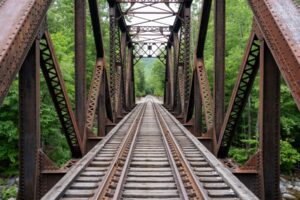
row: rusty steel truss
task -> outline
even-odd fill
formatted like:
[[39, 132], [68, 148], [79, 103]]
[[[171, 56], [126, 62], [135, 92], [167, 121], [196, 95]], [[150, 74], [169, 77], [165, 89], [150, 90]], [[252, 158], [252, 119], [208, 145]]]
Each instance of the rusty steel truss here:
[[[21, 1], [3, 0], [0, 4], [0, 73], [0, 104], [2, 104], [14, 79], [19, 78], [19, 142], [20, 168], [19, 199], [39, 199], [63, 176], [77, 159], [85, 155], [123, 117], [135, 107], [134, 66], [143, 58], [158, 58], [165, 67], [164, 106], [174, 115], [216, 156], [221, 159], [227, 158], [234, 137], [239, 134], [237, 129], [255, 80], [259, 71], [259, 149], [244, 165], [230, 170], [261, 199], [280, 199], [279, 181], [280, 97], [280, 74], [287, 84], [300, 110], [300, 10], [293, 0], [248, 0], [254, 16], [252, 29], [228, 107], [225, 109], [225, 35], [226, 0], [220, 0], [204, 0], [200, 1], [200, 18], [198, 38], [195, 50], [191, 49], [191, 0], [108, 0], [109, 8], [110, 54], [109, 77], [105, 62], [103, 41], [97, 0], [89, 0], [88, 5], [82, 0], [75, 1], [74, 19], [75, 25], [75, 112], [73, 112], [60, 68], [47, 27], [46, 16], [51, 0], [25, 0]], [[45, 80], [61, 126], [73, 158], [63, 167], [57, 168], [43, 151], [41, 143], [40, 122], [40, 70]], [[89, 6], [96, 52], [95, 64], [89, 90], [86, 92], [86, 5]], [[211, 89], [205, 65], [204, 50], [210, 14], [214, 11], [214, 83]], [[97, 133], [92, 132], [97, 124]], [[172, 19], [170, 24], [166, 19]], [[193, 53], [195, 59], [191, 62]]]

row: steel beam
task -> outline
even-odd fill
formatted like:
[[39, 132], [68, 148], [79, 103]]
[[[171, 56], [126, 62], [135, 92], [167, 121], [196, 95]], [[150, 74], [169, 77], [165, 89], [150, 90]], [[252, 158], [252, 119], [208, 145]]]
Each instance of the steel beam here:
[[172, 32], [172, 26], [127, 26], [127, 32], [140, 32], [138, 33], [147, 32]]
[[105, 71], [103, 71], [103, 73], [101, 75], [101, 82], [99, 90], [98, 105], [98, 126], [98, 131], [97, 135], [101, 137], [102, 137], [106, 135], [106, 128], [107, 122], [106, 124], [107, 119], [106, 102], [106, 84], [107, 84], [106, 80], [105, 76], [106, 77]]
[[[116, 73], [116, 47], [117, 49], [115, 42], [117, 36], [118, 38], [118, 30], [116, 33], [117, 26], [116, 21], [117, 23], [116, 14], [116, 5], [113, 5], [113, 6], [109, 8], [110, 22], [110, 90], [112, 105], [112, 111], [114, 116], [116, 111], [116, 97], [115, 99], [116, 91], [115, 75]], [[115, 120], [115, 116], [114, 117], [114, 122]]]
[[[169, 100], [169, 88], [170, 90], [169, 85], [169, 68], [168, 57], [166, 60], [165, 70], [165, 74], [164, 89], [164, 101], [163, 99], [164, 106], [168, 108]], [[168, 50], [167, 52], [167, 58], [168, 56]]]
[[127, 111], [126, 110], [126, 78], [128, 77], [126, 77], [127, 57], [127, 46], [128, 48], [126, 32], [121, 32], [121, 53], [122, 59], [121, 82], [121, 110], [122, 108], [121, 112]]
[[[190, 90], [189, 101], [186, 114], [185, 118], [185, 122], [187, 123], [191, 121], [189, 120], [192, 120], [194, 113], [194, 108], [195, 104], [194, 106], [195, 94], [195, 89], [194, 85], [195, 81], [195, 76], [196, 74], [194, 69], [192, 73], [192, 78]], [[200, 99], [200, 96], [199, 97]]]
[[181, 113], [181, 102], [179, 92], [179, 88], [178, 71], [178, 64], [179, 46], [179, 40], [178, 33], [172, 33], [173, 37], [174, 55], [174, 105], [173, 110], [175, 113], [177, 115]]
[[184, 117], [186, 115], [189, 97], [189, 92], [190, 88], [189, 84], [190, 80], [189, 76], [190, 64], [190, 7], [188, 7], [184, 6], [182, 24], [180, 34], [179, 50], [178, 61], [178, 68], [183, 71], [181, 72], [183, 73], [178, 73], [179, 83], [179, 90], [181, 101], [181, 109], [182, 107], [181, 113]]
[[103, 78], [104, 77], [103, 75], [105, 66], [104, 65], [104, 60], [99, 58], [100, 59], [97, 59], [92, 78], [90, 89], [87, 102], [86, 122], [86, 123], [85, 127], [89, 129], [90, 130], [92, 130], [94, 122], [97, 106], [98, 99], [101, 92], [101, 88], [104, 83]]
[[83, 138], [85, 130], [86, 102], [86, 14], [85, 10], [86, 10], [85, 0], [75, 0], [75, 57], [75, 104], [77, 123], [81, 137]]
[[269, 47], [274, 57], [284, 79], [290, 89], [291, 93], [294, 98], [299, 110], [300, 110], [300, 84], [299, 80], [300, 74], [300, 38], [298, 33], [300, 32], [300, 17], [299, 6], [297, 7], [294, 1], [290, 0], [249, 0], [249, 3], [253, 11], [255, 19], [263, 35], [265, 40]]
[[196, 78], [198, 78], [195, 73], [195, 77], [193, 81], [194, 87], [194, 111], [195, 109], [194, 118], [194, 136], [199, 137], [202, 135], [202, 106], [201, 91], [198, 79]]
[[169, 105], [169, 109], [172, 109], [174, 104], [174, 64], [173, 60], [174, 62], [173, 56], [174, 58], [174, 54], [172, 46], [168, 45], [167, 44], [167, 48], [168, 58], [167, 56], [169, 67], [169, 84], [170, 90]]
[[132, 96], [131, 98], [132, 92], [132, 80], [133, 62], [133, 51], [132, 46], [129, 46], [128, 49], [127, 59], [126, 76], [126, 83], [125, 81], [126, 87], [125, 95], [126, 97], [126, 108], [127, 110], [131, 110], [133, 102], [132, 101]]
[[37, 39], [33, 44], [21, 68], [19, 75], [19, 137], [20, 173], [20, 177], [18, 199], [30, 199], [34, 200], [40, 198], [39, 189], [39, 177], [40, 173], [39, 150], [41, 146], [40, 141], [41, 139], [40, 132], [40, 72], [39, 68], [40, 62], [40, 57], [39, 42]]
[[229, 151], [230, 146], [235, 133], [235, 131], [240, 120], [243, 111], [247, 102], [248, 97], [250, 93], [258, 70], [259, 64], [259, 51], [260, 41], [256, 36], [254, 32], [252, 32], [248, 41], [248, 44], [244, 56], [242, 64], [240, 68], [238, 78], [235, 85], [229, 104], [227, 111], [218, 140], [218, 144], [217, 151], [219, 157], [226, 157]]
[[204, 65], [204, 61], [201, 59], [197, 59], [195, 65], [196, 72], [198, 84], [200, 88], [201, 99], [204, 109], [206, 126], [207, 128], [208, 135], [210, 138], [211, 136], [215, 143], [215, 135], [211, 135], [213, 130], [213, 102], [207, 73]]
[[166, 83], [165, 91], [165, 95], [166, 95], [165, 99], [165, 103], [167, 107], [167, 108], [171, 108], [172, 100], [173, 93], [172, 88], [171, 65], [171, 48], [170, 46], [166, 46], [166, 72], [165, 85]]
[[[135, 93], [135, 80], [134, 82], [135, 78], [134, 69], [134, 64], [133, 65], [132, 74], [132, 79], [131, 84], [132, 92], [131, 96], [132, 100], [131, 102], [134, 104], [131, 106], [135, 106], [136, 102], [136, 100], [135, 96], [136, 98]], [[132, 62], [133, 64], [134, 62], [132, 57]]]
[[264, 199], [270, 199], [277, 200], [281, 199], [280, 194], [279, 182], [280, 170], [280, 160], [279, 156], [280, 152], [280, 73], [278, 67], [272, 54], [270, 50], [264, 42], [261, 46], [260, 57], [260, 86], [259, 103], [260, 101], [259, 110], [259, 127], [260, 141], [259, 148], [261, 152], [261, 160], [260, 167], [262, 171], [261, 175], [263, 180], [263, 187], [262, 191], [264, 191], [261, 198]]
[[205, 44], [207, 32], [209, 20], [211, 9], [212, 0], [203, 0], [203, 4], [202, 4], [200, 24], [199, 32], [197, 42], [196, 55], [198, 59], [204, 58], [203, 57], [203, 55]]
[[111, 97], [109, 87], [107, 75], [107, 72], [105, 68], [104, 67], [105, 72], [104, 70], [104, 74], [105, 90], [105, 101], [106, 115], [107, 119], [109, 119], [112, 123], [114, 120], [114, 115], [112, 107]]
[[81, 157], [84, 149], [80, 134], [77, 125], [76, 121], [69, 98], [66, 90], [65, 85], [60, 69], [57, 59], [55, 55], [54, 48], [51, 41], [49, 33], [45, 32], [40, 42], [41, 60], [41, 68], [44, 76], [52, 99], [63, 130], [72, 154], [72, 157], [76, 158]]
[[224, 117], [225, 110], [224, 106], [225, 102], [224, 100], [225, 96], [225, 18], [226, 20], [225, 13], [225, 0], [218, 0], [213, 4], [215, 5], [214, 14], [214, 24], [215, 28], [214, 33], [214, 44], [215, 42], [214, 49], [214, 130], [217, 138], [219, 137]]
[[[124, 106], [125, 102], [124, 98], [124, 79], [123, 75], [124, 70], [122, 67], [123, 63], [122, 54], [122, 49], [127, 41], [125, 40], [127, 39], [126, 24], [122, 23], [123, 17], [119, 18], [120, 16], [120, 10], [119, 5], [115, 4], [113, 0], [110, 3], [110, 61], [110, 79], [111, 95], [113, 108], [113, 112], [116, 116], [114, 118], [118, 117], [122, 117], [122, 113]], [[120, 30], [122, 31], [123, 35], [122, 37], [123, 45], [121, 45]], [[126, 38], [125, 36], [126, 33]]]
[[184, 9], [186, 8], [190, 8], [192, 1], [193, 0], [183, 0], [185, 1], [181, 4], [180, 5], [178, 10], [177, 15], [174, 22], [172, 31], [173, 33], [169, 38], [168, 44], [169, 43], [170, 45], [174, 39], [174, 33], [178, 33], [178, 32], [182, 25], [182, 21], [184, 14]]
[[40, 24], [41, 24], [45, 16], [49, 6], [52, 0], [23, 0], [21, 1], [5, 1], [1, 2], [0, 11], [0, 25], [1, 29], [0, 34], [0, 99], [0, 106], [2, 104], [3, 100], [7, 93], [11, 84], [19, 70], [39, 31]]
[[98, 58], [103, 58], [104, 56], [104, 48], [103, 43], [101, 30], [99, 13], [97, 0], [89, 0], [89, 7], [92, 24], [93, 31], [95, 44], [97, 55]]

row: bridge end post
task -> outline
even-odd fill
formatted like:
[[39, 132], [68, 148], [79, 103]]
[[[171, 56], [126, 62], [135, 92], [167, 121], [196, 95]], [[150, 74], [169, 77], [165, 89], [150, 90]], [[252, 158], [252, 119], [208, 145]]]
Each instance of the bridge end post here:
[[85, 134], [86, 102], [86, 16], [85, 12], [86, 8], [85, 0], [74, 0], [75, 8], [75, 81], [75, 102], [76, 116], [78, 127], [82, 140], [84, 148], [85, 149], [86, 138]]
[[259, 109], [259, 126], [260, 142], [259, 147], [261, 154], [260, 171], [259, 169], [262, 194], [262, 199], [273, 199], [275, 200], [280, 199], [279, 178], [280, 174], [280, 154], [279, 156], [280, 148], [280, 73], [278, 67], [270, 50], [264, 41], [261, 46], [260, 57], [260, 91], [259, 98], [260, 102]]
[[18, 199], [30, 199], [35, 200], [40, 196], [39, 189], [40, 162], [39, 161], [40, 137], [40, 72], [39, 68], [40, 64], [40, 56], [39, 41], [36, 40], [29, 51], [19, 73], [19, 136], [19, 150], [20, 159], [19, 174], [20, 178], [19, 185]]

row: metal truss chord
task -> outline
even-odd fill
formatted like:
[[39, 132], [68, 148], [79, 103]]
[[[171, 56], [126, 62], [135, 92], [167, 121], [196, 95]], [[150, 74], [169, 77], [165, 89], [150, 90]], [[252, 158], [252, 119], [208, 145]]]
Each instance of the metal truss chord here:
[[0, 35], [0, 44], [1, 48], [0, 53], [0, 104], [1, 104], [8, 91], [11, 84], [19, 70], [25, 58], [35, 39], [38, 34], [40, 26], [45, 16], [49, 6], [50, 6], [51, 0], [24, 0], [22, 1], [5, 1], [0, 8], [0, 26], [6, 28], [1, 30]]

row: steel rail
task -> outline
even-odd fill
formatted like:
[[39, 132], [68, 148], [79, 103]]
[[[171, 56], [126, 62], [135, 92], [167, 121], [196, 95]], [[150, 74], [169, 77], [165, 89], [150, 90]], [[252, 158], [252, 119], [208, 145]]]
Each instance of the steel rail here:
[[188, 181], [191, 182], [191, 186], [196, 196], [194, 197], [197, 199], [204, 199], [202, 200], [210, 199], [208, 196], [207, 192], [204, 188], [204, 187], [198, 180], [185, 157], [182, 151], [173, 135], [172, 136], [171, 131], [159, 110], [156, 104], [154, 104], [154, 109], [161, 127], [164, 134], [164, 138], [165, 138], [168, 144], [168, 146], [172, 146], [174, 150], [173, 157], [175, 153], [176, 158], [177, 157], [184, 172], [188, 178]]
[[[121, 120], [119, 124], [115, 126], [105, 138], [92, 149], [79, 161], [73, 166], [63, 178], [58, 181], [56, 185], [42, 197], [42, 200], [57, 200], [63, 197], [63, 196], [67, 190], [75, 180], [78, 176], [92, 161], [96, 156], [102, 149], [112, 138], [126, 122], [127, 120], [137, 112], [137, 113], [141, 112], [142, 107], [138, 106], [136, 107], [135, 107], [131, 113], [127, 115]], [[139, 115], [137, 114], [133, 121], [137, 120]], [[131, 127], [135, 124], [133, 123], [132, 123]]]
[[[155, 113], [155, 118], [158, 125], [160, 129], [160, 132], [163, 137], [162, 138], [165, 148], [169, 163], [174, 174], [174, 178], [179, 192], [180, 198], [186, 200], [190, 199], [187, 192], [188, 188], [186, 188], [184, 184], [179, 171], [178, 171], [176, 163], [173, 157], [172, 152], [165, 137], [163, 133], [163, 129], [160, 124], [159, 120], [156, 113], [157, 112], [153, 112]], [[113, 200], [117, 200], [121, 198], [122, 192], [127, 175], [129, 171], [131, 161], [135, 150], [136, 144], [137, 139], [140, 133], [140, 129], [138, 128], [135, 135], [130, 147], [126, 161], [123, 167], [122, 172], [119, 178], [118, 183], [114, 192], [114, 196], [112, 198]], [[154, 109], [152, 101], [150, 101], [154, 111]], [[145, 102], [146, 105], [150, 102], [146, 103]], [[142, 122], [142, 117], [141, 120]]]
[[[114, 177], [117, 175], [118, 167], [122, 166], [123, 168], [124, 166], [123, 162], [125, 156], [126, 158], [131, 155], [132, 150], [133, 145], [134, 146], [138, 132], [139, 131], [142, 120], [142, 116], [144, 115], [146, 106], [145, 102], [142, 106], [141, 110], [132, 124], [133, 124], [129, 130], [127, 135], [125, 139], [123, 141], [120, 148], [113, 161], [110, 168], [107, 173], [99, 188], [97, 189], [93, 198], [91, 199], [105, 199], [110, 187]], [[125, 176], [123, 171], [121, 175], [121, 176]], [[128, 152], [128, 147], [130, 144], [130, 149]], [[126, 162], [128, 162], [128, 159], [126, 159]]]
[[187, 189], [184, 184], [179, 171], [177, 167], [175, 159], [174, 160], [170, 145], [168, 143], [168, 139], [167, 139], [165, 134], [164, 133], [165, 131], [161, 123], [157, 112], [154, 105], [153, 101], [151, 101], [153, 109], [154, 109], [155, 116], [163, 137], [163, 141], [167, 151], [167, 155], [169, 159], [173, 172], [175, 172], [175, 180], [178, 186], [179, 191], [180, 189], [180, 194], [182, 198], [183, 199], [188, 200], [189, 198], [187, 191]]
[[[159, 109], [167, 115], [177, 126], [182, 132], [195, 146], [210, 165], [218, 174], [229, 187], [235, 192], [238, 197], [239, 198], [243, 200], [258, 200], [258, 198], [236, 177], [207, 149], [202, 143], [198, 141], [196, 137], [195, 137], [182, 125], [175, 119], [175, 117], [170, 114], [164, 107], [160, 106], [159, 105]], [[178, 145], [177, 141], [176, 142]]]
[[[136, 130], [136, 132], [133, 139], [132, 143], [130, 147], [126, 161], [123, 167], [122, 172], [119, 179], [117, 186], [115, 190], [114, 195], [112, 199], [115, 200], [119, 199], [121, 194], [122, 187], [124, 184], [126, 180], [127, 179], [125, 179], [128, 172], [129, 166], [130, 168], [130, 163], [132, 159], [133, 154], [135, 146], [136, 146], [137, 137], [139, 133], [140, 127], [142, 121], [142, 117], [141, 117], [139, 122], [140, 122], [139, 126]], [[147, 105], [147, 103], [144, 104]]]

